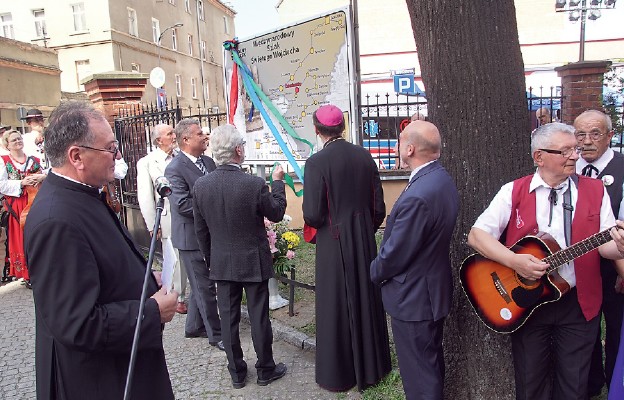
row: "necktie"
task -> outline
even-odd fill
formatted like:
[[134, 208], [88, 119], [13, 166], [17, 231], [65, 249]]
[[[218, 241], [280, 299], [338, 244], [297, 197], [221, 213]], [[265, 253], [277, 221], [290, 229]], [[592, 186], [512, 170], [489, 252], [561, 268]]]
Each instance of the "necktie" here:
[[202, 173], [204, 175], [208, 173], [208, 172], [204, 163], [202, 159], [199, 156], [196, 161], [195, 163], [196, 165]]
[[599, 172], [597, 168], [591, 164], [587, 164], [582, 170], [582, 175], [589, 177], [593, 177], [593, 176], [594, 171], [596, 176], [597, 176]]
[[557, 193], [556, 189], [552, 188], [551, 187], [550, 192], [548, 198], [550, 205], [550, 209], [549, 222], [548, 226], [550, 227], [552, 222], [553, 211], [553, 207], [557, 205]]

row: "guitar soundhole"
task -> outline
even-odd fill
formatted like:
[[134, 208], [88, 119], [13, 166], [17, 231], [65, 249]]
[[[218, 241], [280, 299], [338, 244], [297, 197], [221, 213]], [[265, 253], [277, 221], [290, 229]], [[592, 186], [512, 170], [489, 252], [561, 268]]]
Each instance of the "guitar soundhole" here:
[[515, 302], [519, 307], [526, 308], [530, 308], [536, 305], [543, 293], [544, 289], [543, 284], [533, 289], [526, 289], [522, 287], [517, 287], [512, 290], [512, 297]]

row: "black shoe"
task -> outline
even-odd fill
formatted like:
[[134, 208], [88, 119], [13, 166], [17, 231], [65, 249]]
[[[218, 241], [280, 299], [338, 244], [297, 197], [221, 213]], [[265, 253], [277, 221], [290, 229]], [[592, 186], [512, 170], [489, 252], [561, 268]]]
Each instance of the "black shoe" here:
[[221, 341], [215, 342], [209, 342], [210, 345], [215, 347], [219, 349], [220, 350], [225, 352], [225, 348], [222, 339]]
[[185, 332], [185, 338], [207, 338], [208, 336], [206, 331], [201, 331], [203, 332], [193, 333]]
[[245, 387], [246, 383], [246, 377], [241, 381], [236, 381], [232, 380], [232, 385], [234, 389], [240, 389], [244, 387]]
[[265, 379], [260, 379], [258, 376], [257, 383], [257, 384], [261, 386], [265, 386], [276, 380], [280, 379], [281, 378], [285, 375], [287, 371], [287, 367], [286, 365], [282, 363], [278, 363], [275, 368], [271, 375]]

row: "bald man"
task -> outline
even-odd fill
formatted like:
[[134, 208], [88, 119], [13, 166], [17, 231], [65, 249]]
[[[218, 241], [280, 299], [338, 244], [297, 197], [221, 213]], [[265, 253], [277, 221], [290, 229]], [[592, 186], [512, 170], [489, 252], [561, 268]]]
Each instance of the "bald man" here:
[[549, 108], [544, 107], [537, 109], [535, 115], [539, 122], [539, 126], [552, 122], [551, 111]]
[[441, 149], [441, 139], [437, 128], [431, 123], [419, 120], [409, 124], [400, 134], [400, 159], [412, 172], [407, 186], [396, 202], [387, 220], [387, 224], [379, 253], [371, 264], [371, 280], [381, 287], [384, 308], [392, 318], [392, 329], [405, 393], [408, 400], [421, 399], [443, 399], [444, 364], [442, 343], [444, 318], [448, 315], [451, 306], [453, 286], [449, 253], [450, 243], [458, 212], [459, 199], [456, 187], [451, 177], [438, 161]]

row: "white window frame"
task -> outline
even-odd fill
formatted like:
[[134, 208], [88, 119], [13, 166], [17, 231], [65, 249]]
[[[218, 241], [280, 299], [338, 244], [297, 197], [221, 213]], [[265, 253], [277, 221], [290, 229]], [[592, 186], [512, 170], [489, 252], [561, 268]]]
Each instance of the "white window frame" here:
[[204, 95], [206, 100], [209, 100], [210, 98], [209, 88], [209, 84], [208, 80], [205, 80], [204, 83]]
[[158, 41], [159, 38], [161, 33], [160, 30], [159, 20], [154, 18], [152, 18], [152, 28], [153, 42], [157, 44], [159, 44]]
[[11, 13], [0, 14], [0, 35], [6, 38], [15, 39], [14, 31], [13, 22]]
[[206, 61], [206, 42], [205, 40], [201, 40], [200, 43], [200, 56], [203, 61]]
[[171, 4], [175, 6], [176, 4], [176, 0], [168, 0], [169, 4]]
[[191, 77], [191, 91], [192, 97], [193, 99], [197, 99], [197, 79], [193, 77], [192, 79]]
[[[45, 9], [33, 9], [32, 12], [34, 20], [36, 37], [41, 38], [45, 37], [47, 29], [46, 28], [45, 13]], [[42, 13], [39, 16], [38, 13]]]
[[197, 10], [199, 17], [200, 20], [204, 21], [204, 7], [203, 0], [197, 0]]
[[185, 0], [185, 11], [190, 14], [191, 14], [190, 0]]
[[131, 63], [131, 72], [141, 73], [140, 72], [140, 64], [136, 63]]
[[83, 2], [75, 3], [70, 5], [72, 9], [74, 32], [83, 32], [88, 30], [86, 22], [86, 17], [85, 6]]
[[190, 34], [189, 33], [187, 37], [188, 43], [188, 52], [191, 57], [193, 56], [193, 36]]
[[225, 34], [229, 34], [230, 32], [229, 28], [229, 24], [227, 16], [223, 16], [224, 26], [224, 30]]
[[176, 52], [178, 48], [177, 37], [177, 28], [172, 28], [172, 50], [176, 50]]
[[127, 7], [128, 15], [128, 31], [131, 36], [139, 37], [138, 36], [138, 28], [137, 15], [136, 10], [130, 7]]
[[182, 95], [182, 82], [181, 75], [179, 74], [175, 74], [175, 78], [176, 94], [177, 97], [181, 97]]
[[[76, 72], [76, 76], [78, 87], [82, 90], [84, 90], [84, 85], [80, 84], [80, 81], [86, 77], [90, 75], [91, 75], [92, 71], [90, 67], [90, 61], [89, 59], [86, 59], [82, 60], [76, 60], [75, 63]], [[81, 72], [79, 66], [88, 66], [88, 68], [87, 68]], [[86, 70], [88, 72], [83, 72]]]

